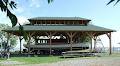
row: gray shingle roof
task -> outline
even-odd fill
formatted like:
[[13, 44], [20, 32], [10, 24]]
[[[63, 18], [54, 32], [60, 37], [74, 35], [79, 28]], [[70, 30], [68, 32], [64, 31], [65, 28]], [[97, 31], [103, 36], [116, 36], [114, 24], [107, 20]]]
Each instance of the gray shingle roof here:
[[[41, 26], [33, 25], [27, 25], [23, 26], [25, 31], [96, 31], [100, 32], [98, 31], [109, 32], [113, 32], [114, 30], [109, 29], [97, 26], [88, 24], [88, 26], [76, 26], [72, 25], [74, 26], [70, 25], [72, 26], [66, 25], [52, 25], [44, 26], [46, 25]], [[12, 31], [18, 31], [19, 29], [19, 27], [12, 27], [14, 28], [9, 28], [3, 31], [9, 31], [7, 32]]]
[[92, 21], [90, 20], [85, 18], [77, 17], [34, 17], [36, 18], [31, 18], [27, 20], [85, 20]]

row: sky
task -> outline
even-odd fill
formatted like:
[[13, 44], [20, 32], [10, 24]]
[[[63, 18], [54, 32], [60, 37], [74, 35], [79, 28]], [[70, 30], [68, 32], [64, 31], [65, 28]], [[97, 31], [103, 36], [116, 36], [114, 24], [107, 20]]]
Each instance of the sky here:
[[[91, 23], [96, 25], [104, 27], [109, 28], [116, 30], [119, 30], [120, 18], [119, 20], [120, 15], [119, 13], [120, 9], [120, 5], [119, 3], [115, 6], [114, 7], [114, 2], [109, 5], [105, 5], [110, 1], [108, 0], [55, 0], [51, 3], [49, 4], [48, 5], [47, 0], [15, 0], [17, 4], [17, 9], [11, 10], [18, 18], [23, 18], [28, 19], [28, 18], [44, 16], [44, 17], [48, 16], [47, 17], [51, 16], [49, 17], [79, 17], [86, 18], [92, 20]], [[11, 24], [10, 20], [6, 17], [5, 13], [0, 12], [0, 23], [9, 24], [9, 25]]]
[[[114, 2], [109, 5], [105, 5], [111, 0], [55, 0], [51, 3], [49, 4], [48, 5], [47, 0], [15, 0], [17, 4], [17, 9], [11, 10], [18, 18], [19, 19], [23, 20], [34, 17], [79, 17], [86, 18], [92, 20], [91, 23], [95, 25], [107, 28], [112, 29], [119, 31], [120, 25], [119, 27], [120, 23], [120, 3], [118, 3], [115, 7], [114, 4], [116, 2]], [[0, 23], [8, 24], [11, 25], [11, 24], [10, 20], [6, 17], [5, 13], [1, 12], [0, 13]]]

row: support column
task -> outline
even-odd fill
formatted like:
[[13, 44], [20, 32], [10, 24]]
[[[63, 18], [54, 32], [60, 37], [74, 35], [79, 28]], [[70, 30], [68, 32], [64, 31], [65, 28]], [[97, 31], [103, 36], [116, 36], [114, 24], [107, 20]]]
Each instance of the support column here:
[[72, 51], [72, 49], [73, 37], [70, 37], [70, 51]]
[[35, 40], [37, 40], [37, 36], [34, 37], [35, 41], [35, 44], [39, 43]]
[[[86, 32], [86, 33], [91, 39], [90, 51], [93, 51], [91, 50], [95, 49], [96, 42], [97, 36], [95, 36], [96, 32]], [[94, 41], [94, 48], [92, 48], [92, 38]]]
[[23, 40], [22, 36], [19, 36], [20, 44], [20, 55], [22, 53], [22, 49], [21, 44], [22, 38]]
[[28, 44], [27, 42], [28, 46], [28, 56], [30, 56], [30, 49], [31, 39], [33, 35], [35, 32], [31, 33], [29, 31], [28, 36]]
[[92, 52], [92, 38], [90, 38], [91, 40], [90, 48], [90, 52]]
[[28, 37], [28, 43], [27, 41], [28, 47], [28, 56], [30, 56], [30, 44], [31, 36], [29, 32]]
[[109, 55], [113, 54], [112, 53], [112, 48], [111, 37], [111, 32], [106, 34], [108, 36], [109, 40]]
[[50, 39], [50, 43], [48, 44], [50, 44], [50, 48], [49, 49], [50, 55], [52, 55], [52, 46], [51, 48], [52, 42], [52, 37], [55, 33], [56, 35], [56, 32], [52, 33], [53, 32], [45, 32], [49, 38]]
[[7, 54], [7, 59], [9, 59], [10, 54], [9, 49], [10, 51], [10, 42], [9, 41], [10, 37], [10, 33], [7, 33], [7, 43], [6, 44], [8, 45], [5, 45], [5, 51]]
[[70, 38], [70, 51], [72, 51], [73, 37], [76, 35], [76, 32], [67, 32], [67, 34]]
[[95, 36], [93, 37], [94, 41], [94, 48], [93, 48], [95, 51], [96, 45], [97, 41], [96, 43], [97, 37], [98, 36]]
[[9, 52], [10, 46], [9, 40], [10, 38], [10, 33], [7, 33], [7, 46], [6, 44], [7, 48], [6, 47], [7, 51], [8, 52]]
[[52, 54], [52, 50], [51, 46], [52, 40], [51, 42], [52, 36], [51, 31], [49, 36], [50, 38], [50, 56]]

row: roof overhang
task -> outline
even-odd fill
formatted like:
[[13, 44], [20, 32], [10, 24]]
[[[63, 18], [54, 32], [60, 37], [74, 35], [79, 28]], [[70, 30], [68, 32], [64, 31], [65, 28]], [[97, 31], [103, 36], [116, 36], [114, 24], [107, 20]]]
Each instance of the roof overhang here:
[[[23, 27], [25, 32], [49, 32], [50, 31], [55, 32], [53, 31], [60, 32], [71, 32], [69, 31], [76, 32], [96, 32], [97, 34], [95, 35], [100, 35], [105, 34], [110, 32], [114, 32], [116, 30], [106, 29], [108, 28], [99, 27], [94, 25], [90, 25], [90, 24], [86, 26], [76, 26], [62, 25], [37, 25], [39, 26], [35, 25], [24, 25]], [[9, 28], [2, 31], [4, 31], [9, 33], [16, 34], [16, 33], [19, 34], [20, 33], [18, 25], [17, 27]]]

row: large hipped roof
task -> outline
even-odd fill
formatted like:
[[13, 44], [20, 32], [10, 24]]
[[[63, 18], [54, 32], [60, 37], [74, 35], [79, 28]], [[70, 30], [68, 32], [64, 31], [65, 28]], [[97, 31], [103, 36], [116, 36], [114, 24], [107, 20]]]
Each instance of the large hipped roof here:
[[[113, 32], [114, 30], [109, 29], [97, 26], [88, 24], [87, 26], [76, 26], [72, 25], [74, 26], [70, 25], [72, 26], [66, 25], [46, 25], [48, 26], [44, 25], [27, 25], [23, 26], [25, 31], [90, 31], [103, 32]], [[18, 27], [9, 28], [4, 30], [4, 31], [9, 32], [15, 31], [19, 31], [19, 27], [17, 26]]]

